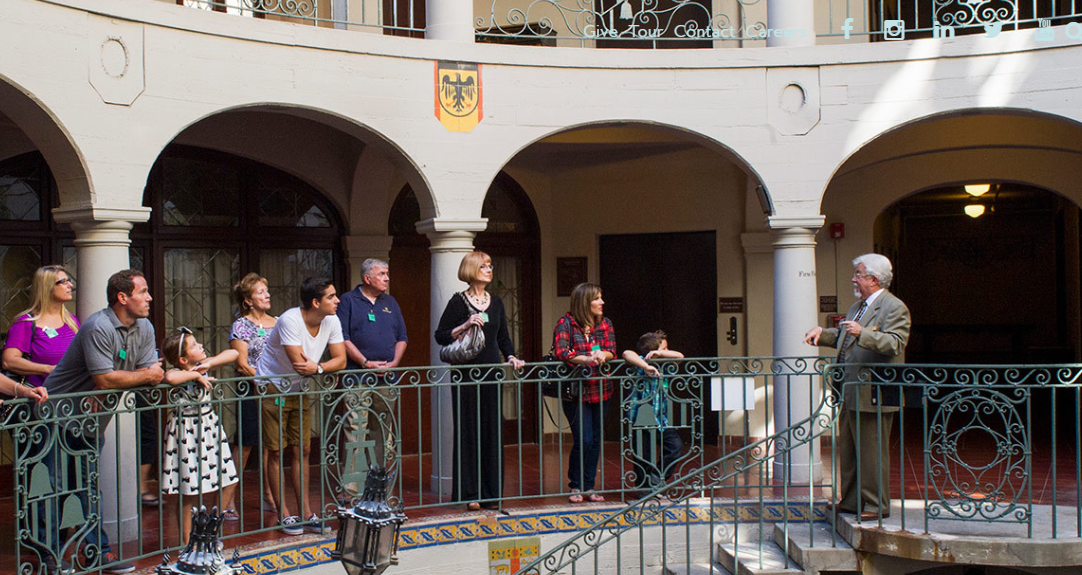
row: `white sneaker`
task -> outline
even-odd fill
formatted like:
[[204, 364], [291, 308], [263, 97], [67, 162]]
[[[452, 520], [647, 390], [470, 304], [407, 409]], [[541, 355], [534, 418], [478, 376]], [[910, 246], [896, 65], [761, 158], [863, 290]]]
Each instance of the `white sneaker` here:
[[288, 516], [280, 522], [282, 532], [288, 535], [295, 536], [303, 534], [304, 528], [300, 523], [300, 518], [297, 516]]
[[308, 523], [304, 526], [304, 530], [309, 532], [322, 534], [330, 531], [329, 527], [323, 524], [321, 518], [317, 515], [313, 513], [307, 520]]

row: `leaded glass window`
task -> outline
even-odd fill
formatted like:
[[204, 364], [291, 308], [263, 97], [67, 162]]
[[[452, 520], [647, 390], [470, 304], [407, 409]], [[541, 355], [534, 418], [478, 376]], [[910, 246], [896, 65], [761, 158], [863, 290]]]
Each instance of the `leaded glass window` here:
[[166, 333], [162, 334], [163, 338], [181, 325], [192, 329], [199, 341], [214, 353], [229, 348], [228, 338], [231, 325], [235, 315], [232, 297], [232, 286], [240, 279], [240, 259], [239, 250], [207, 248], [203, 249], [177, 248], [163, 251], [165, 286], [164, 298]]
[[310, 196], [299, 193], [294, 183], [273, 174], [260, 174], [258, 185], [258, 216], [260, 225], [272, 227], [328, 228], [332, 225], [329, 219]]
[[339, 283], [345, 273], [340, 268], [338, 215], [316, 190], [298, 178], [267, 165], [222, 152], [184, 146], [172, 146], [163, 153], [149, 176], [144, 202], [155, 209], [149, 224], [137, 225], [133, 233], [132, 267], [144, 266], [155, 299], [151, 314], [160, 338], [182, 325], [192, 329], [212, 354], [228, 348], [228, 334], [238, 311], [232, 295], [232, 286], [247, 273], [256, 272], [268, 278], [274, 316], [297, 304], [297, 286], [306, 276], [326, 276]]
[[162, 189], [161, 207], [163, 224], [169, 226], [206, 226], [213, 227], [228, 226], [235, 227], [240, 225], [240, 175], [233, 166], [200, 158], [178, 157], [165, 157], [160, 161]]
[[37, 222], [41, 220], [41, 201], [40, 192], [44, 187], [44, 182], [48, 176], [42, 172], [46, 169], [40, 162], [17, 160], [8, 165], [7, 169], [0, 173], [0, 221], [20, 221]]

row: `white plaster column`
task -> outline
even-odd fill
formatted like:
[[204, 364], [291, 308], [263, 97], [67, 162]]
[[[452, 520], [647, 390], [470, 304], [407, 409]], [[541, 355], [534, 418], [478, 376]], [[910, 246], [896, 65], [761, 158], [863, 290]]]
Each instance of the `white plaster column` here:
[[[70, 223], [76, 235], [74, 242], [77, 252], [77, 315], [83, 320], [107, 306], [107, 280], [114, 273], [129, 267], [130, 232], [134, 223], [148, 221], [150, 208], [121, 208], [115, 209], [88, 207], [71, 209], [58, 208], [53, 211], [55, 221]], [[115, 417], [106, 431], [99, 466], [99, 485], [102, 497], [102, 526], [112, 542], [137, 540], [140, 530], [137, 513], [140, 494], [139, 467], [136, 458], [137, 439], [135, 415], [130, 413]]]
[[339, 293], [343, 293], [362, 283], [361, 266], [366, 259], [374, 258], [389, 262], [389, 255], [393, 240], [393, 236], [383, 235], [354, 235], [343, 237], [343, 245], [349, 265], [350, 285], [338, 287]]
[[475, 38], [474, 19], [474, 8], [472, 0], [426, 0], [426, 38], [430, 39], [469, 43], [473, 43]]
[[[768, 0], [767, 7], [767, 25], [771, 32], [767, 39], [767, 47], [782, 46], [814, 46], [816, 42], [814, 7], [815, 3], [808, 0]], [[783, 31], [787, 29], [798, 30], [806, 30], [804, 37], [797, 33], [790, 36], [776, 35], [772, 31]]]
[[[483, 231], [487, 225], [487, 219], [467, 220], [452, 220], [428, 219], [417, 223], [418, 232], [428, 235], [431, 246], [431, 273], [430, 334], [435, 332], [447, 302], [455, 292], [465, 289], [465, 285], [457, 278], [459, 266], [464, 255], [474, 250], [473, 240], [477, 232]], [[454, 431], [450, 389], [447, 385], [432, 387], [431, 416], [432, 450], [433, 458], [431, 482], [433, 492], [437, 492], [443, 501], [450, 500], [453, 463], [453, 443]], [[439, 358], [440, 346], [430, 337], [430, 366], [444, 365]], [[433, 375], [432, 381], [446, 382], [446, 373]]]
[[[809, 364], [806, 374], [819, 352], [803, 343], [803, 334], [817, 323], [818, 316], [815, 250], [815, 235], [826, 219], [821, 216], [795, 218], [774, 216], [767, 219], [773, 235], [774, 259], [774, 297], [773, 352], [776, 357], [806, 357]], [[776, 433], [807, 418], [820, 401], [820, 378], [814, 375], [785, 375], [785, 369], [774, 377], [773, 419]], [[776, 457], [773, 472], [774, 481], [781, 481], [785, 476], [785, 464], [789, 465], [789, 482], [795, 484], [821, 479], [821, 461], [818, 441], [813, 441], [810, 446], [801, 446], [785, 456]]]

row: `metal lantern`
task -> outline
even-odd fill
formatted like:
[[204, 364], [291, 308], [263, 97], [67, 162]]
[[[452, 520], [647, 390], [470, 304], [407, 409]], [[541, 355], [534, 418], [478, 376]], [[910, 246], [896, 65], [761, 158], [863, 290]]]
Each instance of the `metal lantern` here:
[[215, 506], [209, 513], [204, 505], [199, 508], [192, 507], [192, 525], [187, 546], [181, 551], [176, 562], [169, 565], [169, 555], [164, 553], [161, 565], [156, 568], [157, 575], [239, 575], [242, 570], [238, 564], [239, 555], [235, 548], [231, 565], [226, 565], [220, 549], [219, 534], [221, 519]]
[[398, 563], [397, 552], [399, 531], [403, 522], [407, 519], [405, 515], [392, 509], [386, 502], [387, 484], [391, 481], [388, 472], [380, 466], [373, 465], [368, 472], [362, 497], [353, 508], [339, 508], [337, 514], [340, 521], [336, 543], [332, 557], [341, 561], [349, 575], [380, 575], [390, 566]]

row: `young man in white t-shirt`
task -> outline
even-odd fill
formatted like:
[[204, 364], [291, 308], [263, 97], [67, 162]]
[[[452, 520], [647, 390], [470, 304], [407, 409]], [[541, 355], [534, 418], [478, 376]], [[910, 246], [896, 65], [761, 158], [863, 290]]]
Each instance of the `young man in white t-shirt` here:
[[[314, 399], [306, 398], [300, 393], [302, 377], [271, 378], [272, 385], [262, 403], [263, 426], [262, 431], [263, 447], [272, 452], [266, 463], [269, 485], [279, 502], [280, 521], [286, 535], [300, 535], [306, 530], [322, 532], [319, 517], [312, 512], [309, 500], [301, 490], [308, 483], [308, 467]], [[300, 287], [301, 307], [289, 309], [281, 315], [258, 362], [256, 375], [263, 377], [296, 373], [302, 376], [317, 376], [344, 368], [347, 360], [341, 324], [336, 314], [339, 301], [331, 281], [320, 278], [306, 278]], [[290, 514], [287, 501], [280, 489], [280, 449], [282, 440], [292, 450], [294, 463], [292, 481], [298, 504], [300, 516]], [[327, 348], [330, 352], [330, 361], [318, 363]], [[309, 524], [302, 526], [300, 517], [304, 517]]]

